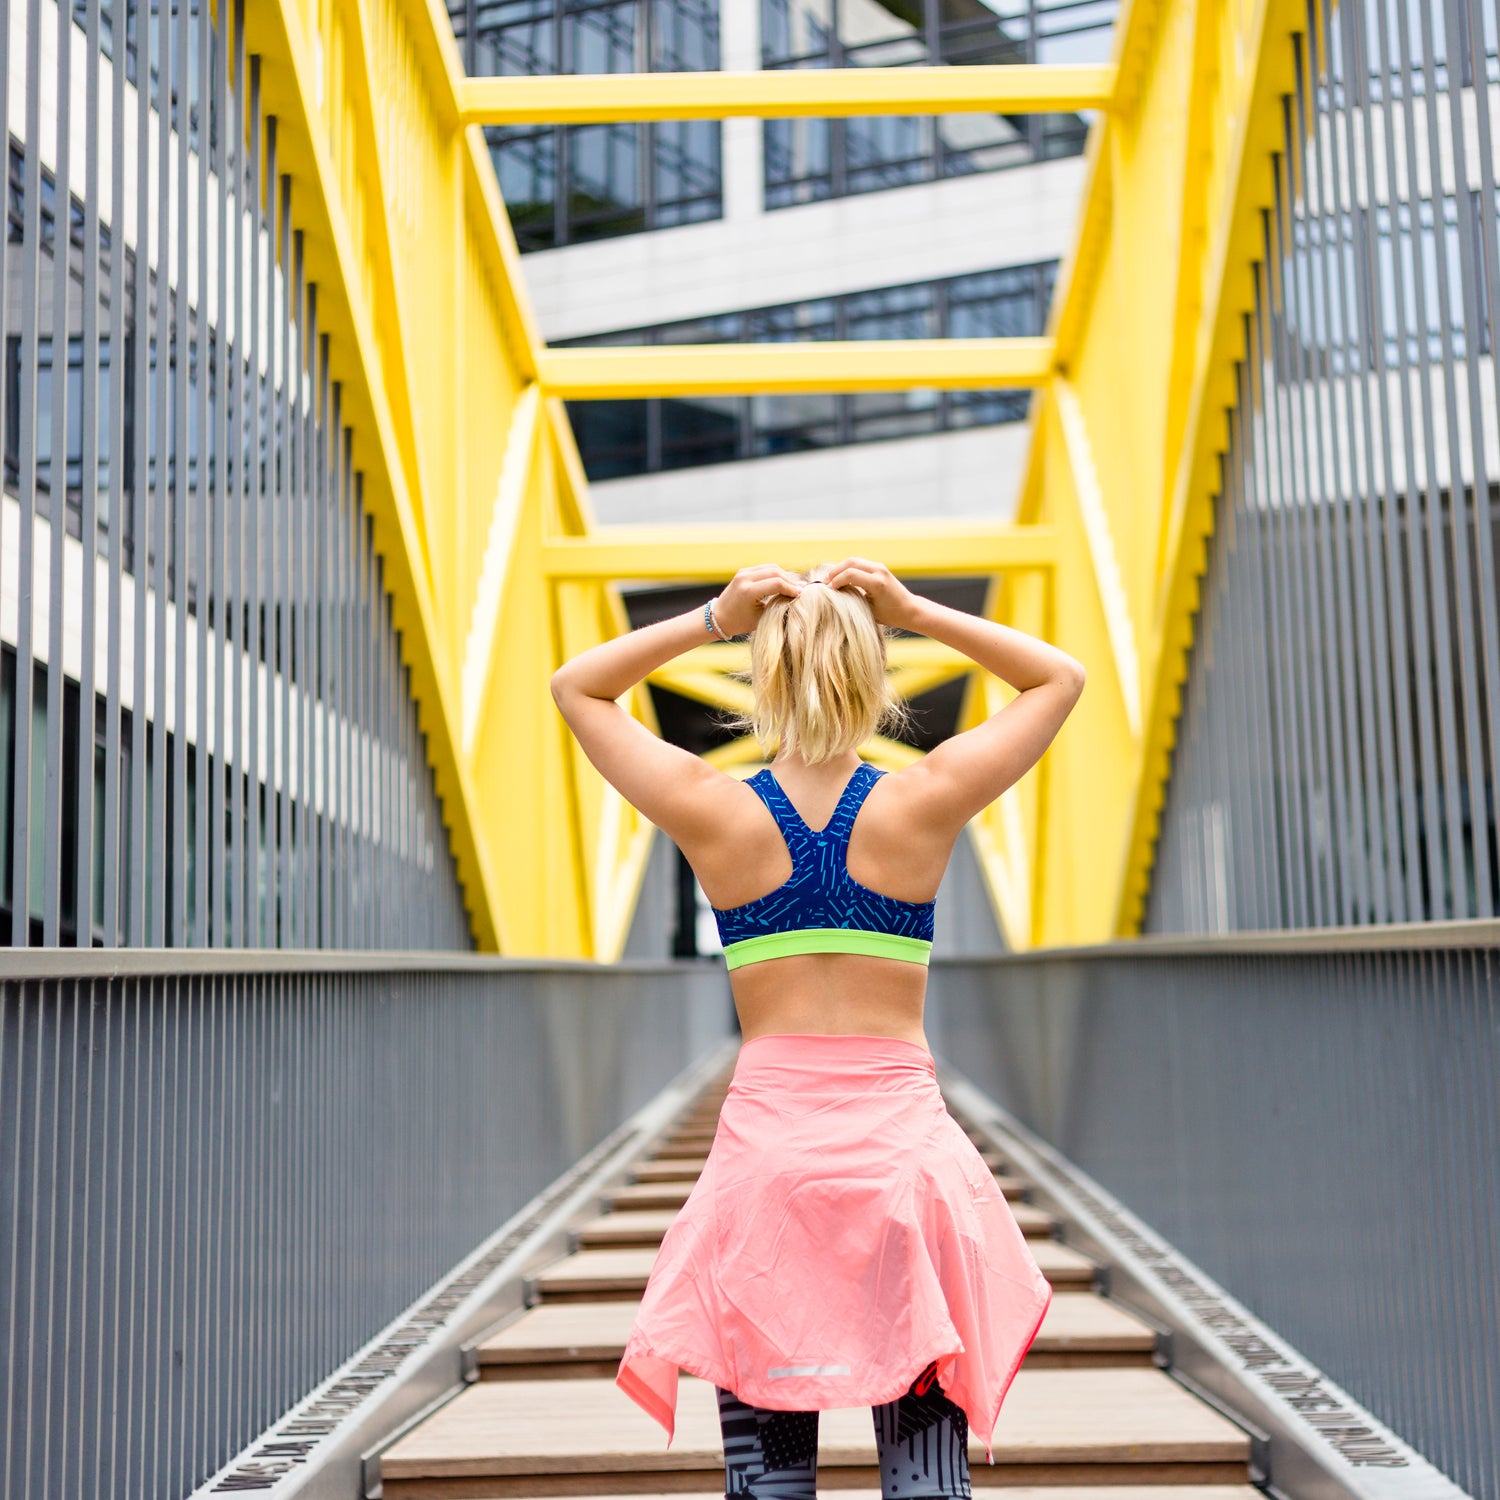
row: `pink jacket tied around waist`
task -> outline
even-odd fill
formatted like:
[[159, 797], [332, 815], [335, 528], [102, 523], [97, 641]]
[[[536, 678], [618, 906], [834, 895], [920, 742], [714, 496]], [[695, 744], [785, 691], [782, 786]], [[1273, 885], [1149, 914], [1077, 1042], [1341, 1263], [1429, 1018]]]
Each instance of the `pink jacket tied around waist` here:
[[945, 1107], [931, 1054], [918, 1044], [894, 1038], [843, 1034], [771, 1034], [743, 1043], [705, 1167], [663, 1239], [617, 1373], [617, 1384], [673, 1437], [680, 1369], [729, 1390], [746, 1403], [776, 1410], [814, 1410], [877, 1405], [897, 1399], [934, 1360], [939, 1385], [967, 1416], [993, 1463], [991, 1437], [1005, 1395], [1039, 1329], [1052, 1294], [988, 1166]]

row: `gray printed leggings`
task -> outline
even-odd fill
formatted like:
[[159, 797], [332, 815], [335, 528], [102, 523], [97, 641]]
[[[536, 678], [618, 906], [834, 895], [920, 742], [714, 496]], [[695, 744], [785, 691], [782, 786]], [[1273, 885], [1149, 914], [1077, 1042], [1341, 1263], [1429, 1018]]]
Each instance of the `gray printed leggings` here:
[[[935, 1379], [935, 1363], [923, 1371], [900, 1398], [872, 1409], [883, 1500], [968, 1500], [971, 1495], [967, 1449], [968, 1427], [965, 1412], [946, 1396]], [[726, 1389], [717, 1388], [726, 1467], [725, 1493], [729, 1500], [814, 1500], [818, 1441], [818, 1411], [776, 1411], [747, 1405]]]

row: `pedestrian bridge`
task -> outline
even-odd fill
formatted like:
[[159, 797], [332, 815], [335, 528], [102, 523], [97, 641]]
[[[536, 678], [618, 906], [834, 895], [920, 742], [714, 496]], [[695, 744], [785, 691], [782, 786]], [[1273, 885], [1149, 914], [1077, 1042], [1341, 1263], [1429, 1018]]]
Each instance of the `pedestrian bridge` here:
[[[0, 905], [13, 949], [0, 976], [0, 1491], [11, 1497], [651, 1495], [719, 1491], [722, 1464], [710, 1390], [689, 1378], [672, 1449], [610, 1378], [655, 1246], [703, 1159], [736, 1045], [727, 979], [716, 959], [639, 957], [663, 841], [575, 752], [547, 689], [561, 661], [628, 627], [620, 584], [720, 583], [748, 560], [877, 556], [905, 579], [982, 578], [987, 616], [1049, 637], [1089, 665], [1090, 689], [1039, 768], [974, 820], [945, 890], [926, 1023], [949, 1107], [984, 1152], [1057, 1293], [974, 1484], [1063, 1500], [1500, 1499], [1500, 911], [1500, 591], [1496, 591], [1497, 17], [1475, 1], [1128, 0], [1108, 64], [465, 78], [445, 11], [417, 0], [253, 0], [156, 8], [11, 0], [0, 92], [10, 131], [0, 595]], [[1043, 337], [553, 349], [541, 339], [482, 131], [501, 124], [960, 114], [1087, 115], [1086, 187]], [[904, 390], [1030, 390], [1023, 483], [985, 522], [598, 525], [564, 403], [650, 396]], [[961, 681], [960, 729], [997, 711], [1010, 690], [930, 640], [901, 639], [890, 660], [906, 697]], [[709, 706], [742, 707], [744, 648], [708, 643], [653, 674], [652, 684]], [[827, 1413], [819, 1458], [825, 1487], [878, 1491], [867, 1415]], [[895, 768], [921, 752], [878, 737], [862, 753]], [[752, 742], [709, 752], [727, 770], [755, 767]], [[658, 729], [646, 684], [625, 705]]]

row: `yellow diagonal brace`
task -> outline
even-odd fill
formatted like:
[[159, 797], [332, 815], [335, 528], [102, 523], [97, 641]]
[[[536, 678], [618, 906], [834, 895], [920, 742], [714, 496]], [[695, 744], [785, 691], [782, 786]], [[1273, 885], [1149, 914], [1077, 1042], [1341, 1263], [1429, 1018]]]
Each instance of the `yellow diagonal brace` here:
[[540, 390], [534, 382], [524, 389], [514, 408], [468, 635], [461, 679], [461, 745], [465, 757], [471, 758], [491, 681], [494, 655], [499, 648], [496, 638], [505, 588], [512, 572], [511, 557], [531, 474], [541, 407]]
[[499, 77], [468, 80], [459, 87], [460, 113], [465, 124], [513, 125], [530, 123], [583, 124], [627, 120], [719, 119], [735, 116], [818, 117], [986, 112], [1030, 113], [1109, 109], [1116, 76], [1112, 65], [1036, 65], [977, 66]]
[[[744, 769], [746, 776], [767, 763], [753, 736], [746, 735], [704, 752], [702, 759], [730, 775]], [[883, 770], [899, 770], [922, 758], [924, 752], [883, 735], [875, 735], [858, 748], [862, 757]]]
[[423, 558], [417, 502], [411, 491], [372, 309], [366, 302], [361, 256], [368, 251], [350, 223], [336, 186], [340, 177], [318, 106], [322, 85], [315, 47], [301, 16], [280, 4], [248, 8], [245, 35], [248, 52], [264, 60], [262, 107], [277, 119], [283, 170], [292, 177], [306, 249], [309, 282], [319, 285], [319, 321], [334, 347], [334, 367], [343, 391], [342, 417], [351, 432], [353, 465], [367, 476], [363, 492], [374, 522], [375, 544], [386, 565], [385, 578], [418, 713], [467, 910], [479, 947], [491, 951], [504, 944], [493, 863], [478, 829], [479, 797], [457, 746], [457, 697], [449, 663], [441, 655], [437, 612]]
[[1055, 379], [1052, 392], [1069, 462], [1074, 492], [1088, 547], [1089, 556], [1104, 616], [1130, 735], [1139, 740], [1142, 723], [1140, 662], [1129, 604], [1084, 418], [1076, 393], [1067, 379]]
[[693, 669], [673, 662], [655, 670], [647, 677], [650, 682], [694, 701], [740, 713], [750, 713], [754, 704], [753, 691], [748, 683], [712, 670]]
[[1054, 535], [1050, 527], [880, 521], [872, 523], [751, 525], [705, 524], [698, 526], [605, 526], [585, 538], [552, 538], [540, 547], [542, 572], [555, 579], [727, 579], [744, 566], [772, 560], [792, 569], [855, 555], [881, 561], [900, 575], [976, 575], [1007, 570], [1051, 567], [1054, 557]]
[[[691, 699], [738, 712], [749, 712], [755, 702], [749, 683], [736, 674], [749, 674], [750, 650], [748, 641], [696, 647], [651, 672], [647, 680]], [[961, 653], [924, 637], [891, 639], [886, 649], [890, 685], [898, 696], [908, 699], [975, 669], [975, 663]]]
[[548, 349], [538, 355], [539, 378], [551, 394], [568, 399], [613, 399], [700, 394], [902, 391], [913, 389], [986, 389], [1035, 386], [1046, 382], [1052, 367], [1052, 342], [1042, 338], [832, 341], [822, 343], [620, 347]]
[[[943, 672], [952, 675], [975, 669], [973, 660], [943, 643], [921, 636], [891, 638], [887, 648], [887, 664], [892, 669], [900, 668], [926, 672]], [[751, 663], [750, 642], [738, 640], [730, 643], [712, 642], [693, 648], [673, 659], [675, 664], [691, 672], [713, 672], [718, 673], [749, 672]]]
[[1226, 198], [1215, 207], [1215, 234], [1207, 253], [1193, 385], [1180, 447], [1172, 457], [1171, 488], [1163, 519], [1153, 643], [1157, 652], [1144, 726], [1143, 768], [1132, 817], [1116, 929], [1122, 935], [1135, 935], [1143, 918], [1161, 803], [1167, 781], [1196, 600], [1199, 550], [1213, 523], [1213, 498], [1220, 482], [1219, 457], [1225, 412], [1234, 402], [1233, 363], [1242, 356], [1241, 318], [1253, 301], [1251, 271], [1259, 245], [1259, 217], [1271, 195], [1271, 159], [1282, 146], [1277, 100], [1287, 92], [1292, 53], [1291, 41], [1305, 14], [1293, 0], [1259, 0], [1245, 10], [1246, 26], [1240, 46], [1245, 63], [1228, 121], [1231, 127], [1224, 145]]

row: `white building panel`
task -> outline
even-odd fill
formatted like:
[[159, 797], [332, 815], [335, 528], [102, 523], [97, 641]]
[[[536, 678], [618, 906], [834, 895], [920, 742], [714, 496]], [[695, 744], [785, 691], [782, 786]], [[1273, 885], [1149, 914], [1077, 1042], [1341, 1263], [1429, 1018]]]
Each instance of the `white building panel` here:
[[598, 523], [765, 522], [860, 519], [905, 521], [914, 517], [980, 517], [1004, 523], [1014, 516], [1029, 424], [1008, 424], [673, 471], [596, 483], [589, 490]]

